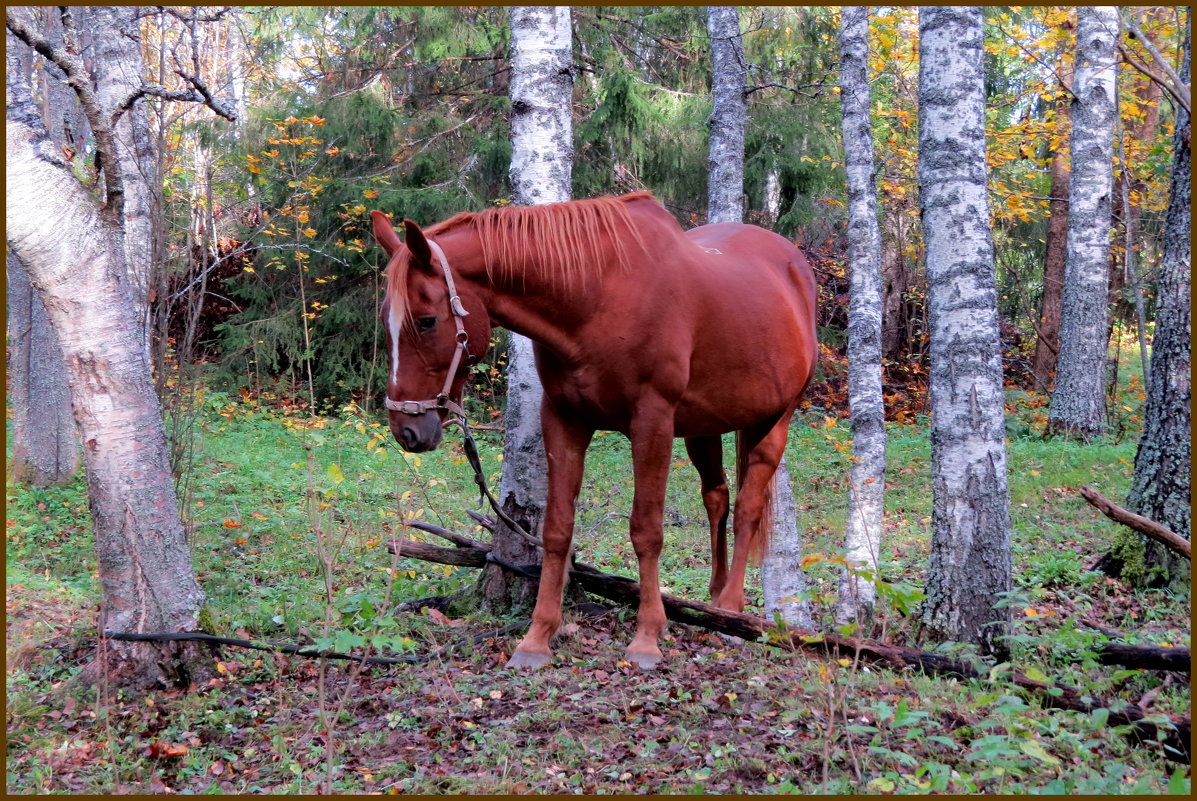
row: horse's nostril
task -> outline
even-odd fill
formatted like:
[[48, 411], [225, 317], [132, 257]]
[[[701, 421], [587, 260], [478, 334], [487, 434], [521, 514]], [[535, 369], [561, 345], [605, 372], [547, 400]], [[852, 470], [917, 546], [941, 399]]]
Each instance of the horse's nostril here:
[[411, 427], [405, 426], [401, 430], [402, 443], [406, 449], [411, 450], [415, 447], [418, 442], [417, 434]]

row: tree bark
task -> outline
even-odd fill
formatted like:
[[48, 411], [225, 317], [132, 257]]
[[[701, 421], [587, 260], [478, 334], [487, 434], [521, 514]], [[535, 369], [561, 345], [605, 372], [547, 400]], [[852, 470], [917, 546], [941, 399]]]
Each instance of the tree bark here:
[[[1129, 510], [1160, 523], [1187, 540], [1191, 540], [1191, 238], [1191, 186], [1190, 117], [1178, 106], [1174, 137], [1174, 156], [1168, 209], [1165, 216], [1163, 257], [1157, 291], [1157, 309], [1144, 428], [1136, 455], [1131, 489], [1126, 502]], [[1147, 585], [1188, 584], [1189, 567], [1160, 546], [1128, 533], [1117, 542], [1113, 554], [1124, 567], [1118, 572], [1133, 583]], [[1188, 84], [1192, 34], [1186, 26], [1182, 78]]]
[[9, 383], [8, 399], [12, 412], [12, 458], [9, 475], [13, 481], [39, 487], [63, 485], [73, 480], [79, 465], [78, 444], [62, 352], [39, 295], [34, 291], [23, 263], [15, 253], [9, 253], [6, 265], [9, 350], [7, 364]]
[[[9, 382], [8, 400], [12, 413], [12, 458], [8, 474], [13, 481], [34, 486], [56, 486], [72, 481], [79, 467], [78, 438], [72, 413], [62, 353], [39, 296], [31, 286], [26, 268], [16, 254], [9, 253], [6, 263], [7, 329], [9, 349], [6, 365]], [[77, 104], [69, 92], [58, 91], [59, 82], [45, 75], [43, 115], [51, 124], [47, 125], [56, 144], [70, 148], [75, 144], [68, 121], [73, 118], [71, 104]], [[18, 80], [26, 81], [32, 66], [32, 50], [9, 37], [9, 70], [19, 72]]]
[[743, 188], [745, 132], [747, 121], [747, 104], [745, 96], [747, 69], [740, 28], [738, 6], [709, 6], [707, 10], [707, 27], [711, 45], [713, 107], [710, 122], [708, 171], [708, 198], [707, 223], [742, 221], [744, 210], [744, 193]]
[[[1048, 226], [1046, 236], [1043, 288], [1040, 305], [1040, 317], [1032, 365], [1032, 373], [1043, 388], [1050, 391], [1054, 387], [1059, 343], [1060, 319], [1065, 270], [1069, 201], [1068, 195], [1070, 178], [1068, 149], [1064, 147], [1058, 147], [1053, 150], [1049, 168], [1050, 177]], [[1055, 104], [1057, 135], [1066, 140], [1071, 134], [1071, 100], [1066, 96], [1058, 99]], [[1062, 89], [1071, 92], [1073, 66], [1070, 60], [1062, 57], [1057, 71]]]
[[761, 565], [761, 580], [765, 617], [772, 620], [776, 614], [788, 624], [808, 628], [814, 626], [807, 597], [807, 583], [802, 567], [802, 544], [796, 517], [796, 509], [788, 466], [784, 455], [775, 474], [770, 513], [772, 524], [768, 548]]
[[[528, 205], [567, 201], [571, 196], [572, 146], [571, 102], [573, 81], [572, 60], [571, 13], [569, 7], [511, 7], [509, 14], [511, 33], [511, 118], [512, 160], [509, 172], [515, 204]], [[508, 388], [503, 465], [498, 496], [505, 513], [536, 538], [540, 536], [547, 494], [547, 464], [539, 418], [543, 392], [535, 367], [532, 342], [525, 337], [511, 332], [508, 349]], [[483, 589], [486, 606], [495, 611], [535, 601], [537, 583], [511, 576], [493, 568], [485, 574]], [[494, 536], [495, 554], [501, 558], [523, 564], [541, 561], [536, 549], [517, 534], [502, 526]]]
[[[81, 432], [101, 584], [103, 589], [102, 629], [117, 632], [193, 631], [203, 595], [195, 580], [177, 505], [162, 420], [136, 313], [126, 285], [124, 255], [120, 237], [47, 138], [26, 83], [10, 67], [7, 80], [6, 173], [6, 215], [8, 246], [25, 264], [63, 348], [76, 419]], [[109, 641], [80, 677], [93, 682], [102, 675], [114, 686], [145, 687], [184, 680], [173, 647]], [[9, 38], [9, 59], [17, 45]]]
[[[156, 159], [144, 100], [136, 103], [112, 123], [112, 131], [117, 149], [117, 163], [103, 168], [119, 170], [124, 191], [123, 216], [125, 259], [129, 280], [128, 284], [146, 350], [150, 349], [151, 315], [149, 294], [155, 280], [154, 230], [160, 215], [160, 200], [153, 184], [156, 173]], [[80, 22], [91, 34], [93, 59], [104, 68], [96, 70], [94, 77], [96, 97], [105, 113], [110, 115], [122, 101], [143, 85], [144, 71], [140, 32], [140, 8], [126, 6], [87, 6], [80, 9]]]
[[841, 576], [835, 616], [839, 624], [870, 619], [876, 593], [884, 500], [885, 450], [884, 406], [881, 375], [882, 289], [881, 272], [881, 237], [877, 220], [874, 157], [868, 79], [868, 7], [844, 7], [840, 29], [842, 129], [848, 189], [849, 223], [850, 304], [848, 318], [849, 399], [852, 431], [852, 460], [845, 550], [849, 566]]
[[1072, 125], [1067, 247], [1056, 380], [1049, 411], [1048, 433], [1089, 439], [1105, 431], [1106, 324], [1108, 309], [1107, 282], [1110, 241], [1114, 115], [1116, 108], [1116, 48], [1119, 18], [1115, 7], [1083, 7], [1078, 9], [1077, 48]]
[[931, 365], [933, 532], [922, 619], [931, 633], [948, 639], [978, 643], [984, 651], [1002, 655], [1011, 611], [998, 608], [999, 595], [1012, 589], [1001, 356], [998, 326], [993, 248], [986, 191], [986, 167], [982, 13], [979, 7], [920, 8], [919, 175], [929, 294]]

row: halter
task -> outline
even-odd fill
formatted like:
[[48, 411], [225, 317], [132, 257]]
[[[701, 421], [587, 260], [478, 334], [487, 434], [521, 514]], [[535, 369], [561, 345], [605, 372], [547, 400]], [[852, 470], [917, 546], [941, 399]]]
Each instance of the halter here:
[[411, 415], [418, 415], [434, 410], [448, 410], [464, 419], [466, 414], [463, 408], [449, 398], [449, 393], [463, 355], [469, 358], [473, 358], [468, 351], [468, 337], [462, 319], [469, 314], [464, 308], [455, 287], [455, 283], [444, 252], [436, 242], [427, 239], [429, 247], [440, 263], [449, 293], [449, 304], [457, 330], [456, 335], [457, 346], [454, 351], [442, 391], [434, 399], [418, 401], [411, 400], [393, 401], [388, 397], [384, 399], [384, 405], [389, 410]]

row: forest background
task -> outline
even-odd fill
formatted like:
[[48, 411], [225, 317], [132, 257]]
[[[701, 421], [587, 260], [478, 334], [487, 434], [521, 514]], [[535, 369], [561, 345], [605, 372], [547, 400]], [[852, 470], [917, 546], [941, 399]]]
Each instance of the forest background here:
[[[369, 237], [368, 211], [377, 207], [428, 225], [452, 214], [510, 203], [506, 12], [489, 7], [317, 8], [158, 11], [140, 20], [145, 68], [157, 85], [184, 88], [173, 64], [185, 59], [236, 120], [219, 119], [202, 106], [162, 97], [146, 99], [162, 211], [158, 255], [147, 284], [149, 340], [185, 511], [209, 550], [253, 563], [258, 588], [276, 573], [318, 574], [298, 553], [262, 566], [263, 550], [292, 534], [268, 521], [296, 498], [277, 491], [278, 505], [242, 509], [236, 500], [246, 485], [277, 483], [267, 462], [282, 459], [307, 480], [304, 529], [315, 538], [353, 518], [345, 509], [362, 500], [344, 482], [402, 468], [387, 514], [432, 517], [468, 496], [459, 452], [435, 466], [387, 450], [378, 418], [386, 365], [377, 318], [382, 254]], [[1174, 115], [1162, 92], [1125, 58], [1120, 64], [1116, 171], [1120, 184], [1109, 278], [1108, 434], [1085, 457], [1075, 444], [1040, 444], [1053, 376], [1045, 270], [1053, 237], [1053, 173], [1066, 163], [1074, 11], [1055, 8], [986, 9], [986, 67], [988, 170], [1011, 439], [1037, 443], [1037, 458], [1088, 459], [1110, 472], [1129, 464], [1141, 420], [1171, 167]], [[837, 66], [838, 11], [833, 8], [753, 8], [741, 12], [749, 79], [745, 172], [746, 218], [796, 240], [813, 257], [820, 285], [820, 375], [805, 404], [798, 444], [843, 457], [846, 445], [846, 221]], [[702, 8], [587, 7], [574, 9], [574, 198], [648, 189], [687, 227], [705, 223], [710, 68]], [[926, 286], [917, 203], [917, 11], [886, 7], [871, 16], [871, 79], [885, 294], [883, 345], [887, 421], [916, 440], [926, 429], [928, 356]], [[29, 491], [10, 484], [9, 553], [21, 588], [55, 580], [86, 589], [75, 561], [87, 548], [80, 479], [64, 488]], [[214, 756], [183, 728], [150, 739], [142, 759], [94, 758], [68, 737], [57, 762], [26, 749], [42, 788], [60, 781], [148, 781], [155, 760], [200, 760], [170, 779], [219, 782], [252, 755]], [[310, 604], [289, 602], [279, 584], [245, 609], [236, 609], [237, 589], [214, 590], [210, 569], [202, 569], [218, 630], [311, 635]], [[1005, 729], [1002, 742], [972, 742], [977, 759], [1010, 759], [1007, 773], [967, 774], [975, 789], [991, 789], [1046, 766], [1062, 776], [1057, 756], [1024, 745], [1044, 737]], [[1038, 572], [1019, 608], [1026, 618], [1069, 614], [1048, 587], [1081, 581], [1083, 559], [1105, 550], [1097, 545], [1032, 566]], [[363, 644], [354, 626], [374, 616], [378, 592], [354, 574], [334, 580], [337, 621], [319, 636], [342, 649]], [[928, 780], [968, 791], [960, 779], [870, 751], [880, 768], [823, 784], [877, 790]], [[477, 419], [500, 422], [505, 385], [502, 336], [475, 373], [469, 407]], [[1121, 586], [1093, 594], [1102, 609], [1117, 598], [1162, 620], [1155, 642], [1183, 638], [1171, 616], [1181, 601], [1167, 590], [1128, 597]], [[1150, 8], [1139, 16], [1163, 58], [1178, 62], [1184, 22], [1174, 9]], [[410, 598], [449, 592], [470, 581], [469, 571], [423, 567], [407, 568]], [[618, 492], [595, 490], [588, 524], [620, 539]], [[1163, 788], [1176, 774], [1120, 750], [1130, 769], [1119, 781]], [[93, 168], [85, 125], [67, 130], [63, 153], [84, 176]], [[10, 731], [48, 736], [29, 694], [25, 707], [10, 707]], [[728, 787], [782, 787], [785, 772], [769, 768], [751, 779], [722, 776]], [[812, 457], [806, 485], [839, 481], [835, 458]], [[305, 440], [307, 456], [295, 459], [269, 447], [277, 429]], [[913, 737], [909, 710], [890, 707], [887, 733]], [[1055, 476], [1030, 494], [1059, 501], [1070, 481]], [[1121, 676], [1127, 692], [1152, 693], [1163, 678]], [[291, 753], [297, 787], [319, 780], [306, 759]], [[220, 449], [261, 449], [247, 473]], [[362, 529], [354, 540], [363, 555], [380, 545], [381, 533]], [[10, 605], [40, 607], [45, 598], [14, 591], [10, 569]], [[713, 766], [686, 763], [685, 780], [702, 786]], [[833, 552], [836, 520], [809, 521]], [[81, 614], [52, 628], [59, 640], [77, 630]], [[195, 474], [205, 464], [228, 476], [212, 485]], [[622, 564], [627, 546], [606, 545], [606, 563]], [[846, 729], [838, 746], [852, 753], [852, 739], [873, 733]], [[53, 683], [65, 665], [43, 664], [42, 680]], [[686, 646], [724, 656], [717, 642]], [[1124, 479], [1075, 475], [1071, 484]], [[678, 592], [702, 583], [682, 572]], [[668, 789], [684, 779], [679, 771], [661, 780]], [[686, 520], [692, 501], [678, 502], [676, 515]], [[827, 700], [831, 720], [846, 698]], [[233, 433], [222, 445], [204, 437]]]

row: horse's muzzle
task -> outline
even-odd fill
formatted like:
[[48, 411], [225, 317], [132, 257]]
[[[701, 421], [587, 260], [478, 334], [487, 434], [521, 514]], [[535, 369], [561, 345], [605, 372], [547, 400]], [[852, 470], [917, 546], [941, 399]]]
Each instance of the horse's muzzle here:
[[406, 452], [419, 453], [434, 450], [440, 443], [442, 436], [442, 429], [439, 411], [431, 411], [416, 415], [392, 411], [389, 415], [389, 427], [396, 441]]

